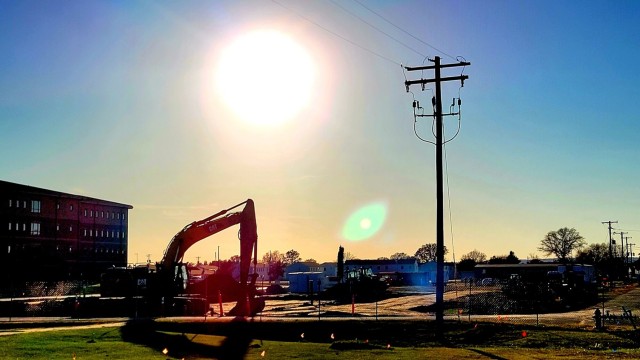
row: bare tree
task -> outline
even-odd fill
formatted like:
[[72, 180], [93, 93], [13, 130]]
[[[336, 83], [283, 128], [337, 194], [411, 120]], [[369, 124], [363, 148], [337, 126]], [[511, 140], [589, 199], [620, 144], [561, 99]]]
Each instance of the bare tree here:
[[269, 264], [268, 273], [269, 281], [273, 281], [277, 279], [283, 275], [286, 266], [284, 262], [286, 258], [276, 250], [274, 251], [270, 251], [264, 254], [262, 259], [264, 263]]
[[[437, 244], [433, 243], [429, 243], [423, 245], [416, 251], [415, 256], [418, 260], [418, 262], [423, 263], [429, 262], [437, 260]], [[444, 252], [444, 255], [446, 255], [448, 251], [445, 245], [443, 248]]]
[[545, 237], [541, 241], [540, 247], [537, 249], [548, 255], [554, 254], [560, 262], [565, 262], [569, 260], [574, 250], [580, 249], [587, 244], [575, 228], [568, 229], [570, 228], [565, 227], [558, 230], [548, 232]]
[[344, 253], [344, 259], [347, 260], [355, 260], [359, 259], [352, 253], [347, 251], [347, 252]]
[[273, 263], [279, 261], [283, 263], [285, 262], [285, 258], [283, 254], [280, 254], [278, 250], [273, 250], [275, 251], [270, 251], [264, 254], [262, 258], [263, 263]]
[[485, 262], [487, 259], [487, 255], [475, 249], [466, 254], [462, 255], [461, 260], [473, 260], [476, 264], [479, 263]]
[[290, 265], [296, 262], [300, 262], [302, 260], [299, 252], [293, 249], [292, 249], [288, 251], [287, 251], [284, 256], [284, 262], [286, 265]]
[[390, 256], [390, 259], [393, 260], [407, 259], [411, 258], [411, 256], [403, 252], [399, 252]]
[[585, 263], [594, 265], [601, 266], [606, 263], [609, 259], [609, 249], [608, 244], [604, 243], [596, 244], [590, 244], [586, 249], [581, 249], [577, 252], [576, 259], [577, 262]]

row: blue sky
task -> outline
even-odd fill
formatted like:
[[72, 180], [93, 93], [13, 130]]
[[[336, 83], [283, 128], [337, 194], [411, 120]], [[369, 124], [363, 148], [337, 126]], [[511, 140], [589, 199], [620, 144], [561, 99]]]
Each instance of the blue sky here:
[[[640, 123], [636, 105], [640, 99], [635, 63], [640, 53], [640, 4], [634, 1], [360, 1], [306, 1], [277, 0], [160, 3], [117, 1], [3, 1], [0, 5], [0, 172], [4, 180], [131, 204], [129, 259], [160, 258], [170, 238], [185, 225], [251, 197], [256, 201], [260, 239], [259, 251], [297, 249], [305, 259], [334, 260], [339, 245], [360, 258], [375, 258], [403, 251], [412, 255], [421, 244], [435, 242], [435, 148], [417, 139], [413, 132], [412, 94], [406, 94], [403, 80], [419, 78], [419, 73], [403, 73], [399, 63], [414, 67], [437, 54], [446, 64], [461, 55], [472, 64], [463, 71], [469, 78], [462, 89], [453, 81], [442, 88], [446, 106], [459, 92], [463, 103], [460, 135], [446, 147], [450, 205], [446, 210], [445, 237], [450, 260], [477, 248], [490, 256], [514, 252], [522, 259], [534, 253], [545, 233], [563, 227], [575, 227], [589, 243], [607, 242], [606, 220], [619, 220], [617, 227], [638, 238], [640, 194], [638, 187], [640, 148], [636, 141]], [[225, 107], [212, 87], [221, 56], [235, 39], [255, 30], [275, 30], [287, 35], [308, 53], [318, 70], [308, 104], [292, 119], [279, 126], [260, 126], [245, 122]], [[378, 231], [364, 240], [350, 241], [342, 231], [350, 216], [373, 205], [386, 207]], [[202, 242], [187, 253], [187, 260], [212, 259], [219, 245], [223, 259], [238, 253], [236, 234], [232, 229]], [[248, 52], [245, 56], [258, 70], [269, 53]], [[411, 89], [422, 105], [430, 103], [431, 92]], [[447, 118], [448, 134], [455, 129], [457, 119]], [[247, 82], [244, 89], [260, 85]], [[446, 72], [457, 76], [459, 69]]]

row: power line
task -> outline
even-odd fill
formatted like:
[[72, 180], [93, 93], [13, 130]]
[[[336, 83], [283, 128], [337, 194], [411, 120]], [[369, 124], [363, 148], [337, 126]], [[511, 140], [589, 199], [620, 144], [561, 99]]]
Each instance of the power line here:
[[450, 189], [448, 173], [448, 165], [446, 147], [446, 142], [443, 142], [444, 165], [445, 167], [445, 175], [447, 191], [447, 195], [449, 215], [450, 232], [451, 238], [452, 254], [454, 265], [454, 267], [456, 262], [455, 253], [454, 241], [453, 226], [452, 217], [451, 202]]
[[316, 22], [308, 17], [293, 9], [284, 5], [276, 0], [271, 0], [272, 2], [293, 13], [299, 17], [312, 24], [352, 45], [361, 49], [373, 55], [397, 65], [402, 66], [401, 63], [391, 59], [359, 44], [339, 34]]
[[336, 6], [337, 6], [357, 19], [379, 32], [403, 46], [408, 49], [425, 58], [428, 56], [423, 54], [389, 34], [370, 23], [365, 20], [364, 19], [334, 0], [329, 0]]
[[444, 55], [454, 60], [458, 61], [457, 58], [439, 49], [417, 37], [400, 27], [396, 25], [392, 22], [380, 14], [368, 7], [358, 0], [352, 0], [357, 3], [361, 6], [374, 14], [379, 17], [386, 22], [402, 32], [434, 50], [439, 52]]

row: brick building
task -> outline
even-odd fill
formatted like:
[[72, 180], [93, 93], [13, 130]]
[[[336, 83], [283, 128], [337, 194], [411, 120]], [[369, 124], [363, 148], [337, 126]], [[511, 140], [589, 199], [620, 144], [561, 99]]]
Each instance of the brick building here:
[[19, 281], [40, 280], [95, 279], [108, 267], [127, 265], [128, 224], [128, 210], [133, 209], [130, 205], [33, 187], [0, 180], [0, 279], [4, 281], [11, 279]]

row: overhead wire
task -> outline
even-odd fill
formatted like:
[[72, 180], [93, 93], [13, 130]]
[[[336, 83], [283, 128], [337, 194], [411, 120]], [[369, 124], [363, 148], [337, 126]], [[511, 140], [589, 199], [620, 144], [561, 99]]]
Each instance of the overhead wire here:
[[377, 12], [373, 10], [358, 0], [352, 0], [367, 10], [379, 17], [386, 22], [397, 29], [416, 40], [423, 44], [440, 53], [452, 59], [457, 60], [457, 58], [439, 49], [425, 41], [415, 36], [409, 32], [395, 24]]
[[353, 12], [335, 0], [328, 0], [333, 4], [370, 27], [381, 33], [399, 44], [421, 56], [426, 57], [425, 55], [391, 35], [372, 24]]
[[[310, 18], [276, 0], [271, 0], [276, 4], [312, 24], [332, 35], [358, 48], [382, 59], [402, 67], [405, 80], [407, 80], [404, 66], [399, 62], [376, 52], [322, 25]], [[456, 138], [459, 133], [461, 126], [461, 113], [459, 108], [458, 115], [458, 129], [452, 138], [442, 142], [444, 156], [447, 192], [452, 253], [454, 264], [455, 262], [455, 250], [452, 218], [450, 190], [448, 172], [448, 167], [445, 144]], [[352, 0], [387, 23], [421, 43], [438, 52], [456, 61], [460, 62], [465, 57], [459, 56], [455, 57], [445, 52], [412, 34], [406, 30], [398, 26], [377, 12], [367, 6], [358, 0]], [[329, 0], [335, 5], [372, 28], [383, 34], [394, 41], [424, 58], [423, 64], [429, 57], [375, 26], [356, 14], [346, 8], [334, 0]], [[419, 114], [415, 111], [422, 109], [418, 105], [414, 92], [407, 91], [412, 94], [414, 107], [414, 133], [419, 140], [435, 145], [436, 143], [423, 138], [418, 134], [416, 125], [418, 116], [424, 116], [424, 114]], [[435, 133], [435, 112], [432, 121], [432, 133]], [[461, 76], [464, 72], [465, 66], [462, 67]], [[460, 100], [460, 88], [458, 94], [458, 100]]]
[[397, 65], [403, 66], [401, 63], [383, 55], [378, 53], [351, 40], [337, 33], [322, 25], [308, 17], [276, 0], [271, 0], [272, 2], [289, 11], [308, 22], [333, 35], [341, 39], [358, 48], [382, 59]]
[[445, 177], [446, 181], [447, 193], [448, 206], [450, 231], [451, 239], [452, 255], [454, 266], [454, 272], [457, 272], [455, 252], [455, 247], [452, 216], [451, 200], [449, 180], [448, 171], [448, 165], [446, 147], [443, 143], [443, 150], [445, 170]]

